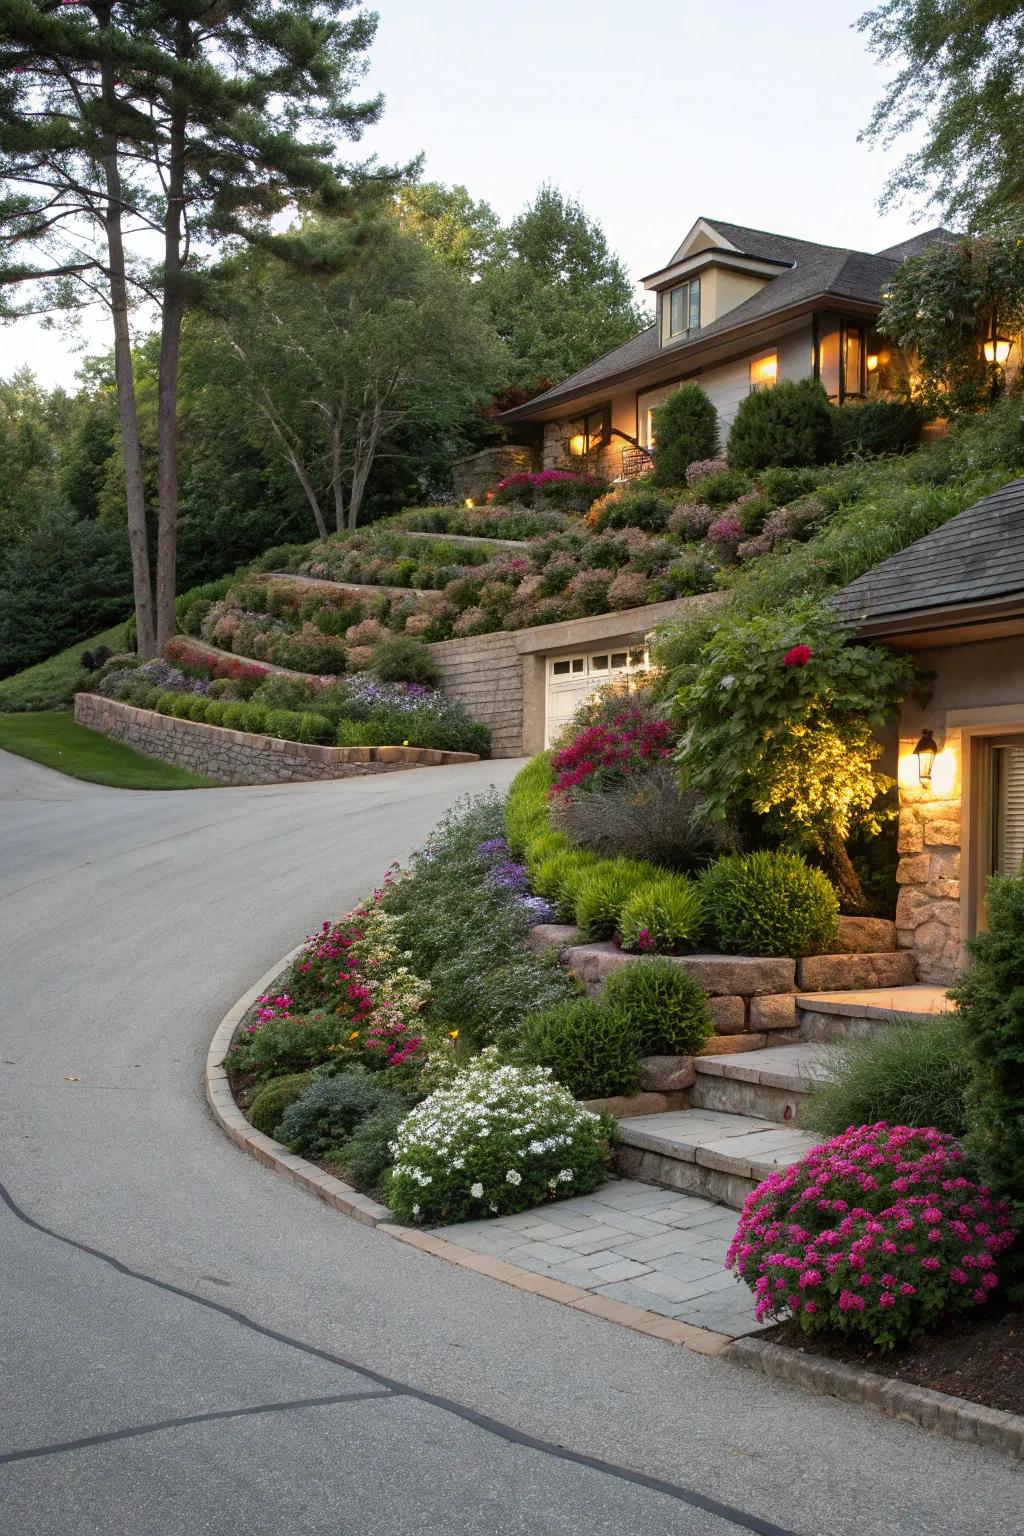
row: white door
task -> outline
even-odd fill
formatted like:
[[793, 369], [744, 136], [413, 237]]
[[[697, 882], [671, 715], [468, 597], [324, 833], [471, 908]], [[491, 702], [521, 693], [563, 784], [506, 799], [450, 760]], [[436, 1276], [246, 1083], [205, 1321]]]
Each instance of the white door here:
[[614, 651], [606, 647], [603, 651], [549, 658], [548, 666], [545, 745], [551, 745], [582, 703], [602, 685], [618, 679], [625, 679], [645, 670], [649, 664], [648, 653], [643, 646], [633, 646]]

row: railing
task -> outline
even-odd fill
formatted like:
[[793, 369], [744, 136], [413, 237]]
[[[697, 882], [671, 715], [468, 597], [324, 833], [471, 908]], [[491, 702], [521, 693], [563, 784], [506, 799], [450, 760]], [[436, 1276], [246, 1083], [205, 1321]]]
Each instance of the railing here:
[[627, 480], [642, 477], [652, 471], [654, 463], [652, 454], [646, 449], [639, 447], [629, 447], [622, 450], [620, 479]]

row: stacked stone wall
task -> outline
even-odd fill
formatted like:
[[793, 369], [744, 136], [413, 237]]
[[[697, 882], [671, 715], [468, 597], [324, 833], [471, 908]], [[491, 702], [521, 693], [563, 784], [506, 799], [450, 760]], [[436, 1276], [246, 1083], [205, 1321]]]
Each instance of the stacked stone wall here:
[[467, 499], [481, 500], [500, 479], [517, 472], [529, 472], [538, 468], [538, 456], [534, 449], [528, 446], [506, 444], [485, 449], [453, 465], [453, 487], [456, 498], [460, 501]]
[[[937, 792], [928, 785], [901, 782], [897, 880], [900, 887], [896, 917], [898, 944], [914, 952], [920, 981], [932, 984], [949, 984], [958, 973], [962, 941], [961, 886], [962, 808], [958, 783]], [[901, 742], [901, 758], [912, 753], [913, 741]], [[959, 755], [959, 741], [951, 742], [952, 732], [947, 737], [947, 745]]]
[[171, 763], [227, 786], [324, 780], [384, 773], [412, 767], [476, 761], [476, 755], [405, 747], [333, 747], [301, 743], [174, 718], [97, 695], [84, 693], [75, 695], [75, 721], [114, 739], [149, 757]]

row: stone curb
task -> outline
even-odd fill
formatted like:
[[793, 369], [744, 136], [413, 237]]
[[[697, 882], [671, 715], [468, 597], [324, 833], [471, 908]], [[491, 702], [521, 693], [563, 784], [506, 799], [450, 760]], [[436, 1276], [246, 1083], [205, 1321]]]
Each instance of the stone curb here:
[[723, 1358], [809, 1391], [873, 1408], [887, 1416], [964, 1441], [1024, 1458], [1024, 1416], [986, 1407], [972, 1401], [819, 1356], [810, 1356], [763, 1339], [748, 1337], [736, 1339], [722, 1352]]
[[265, 1166], [306, 1190], [337, 1210], [386, 1233], [397, 1240], [450, 1263], [643, 1334], [708, 1355], [722, 1355], [733, 1341], [728, 1336], [691, 1324], [680, 1322], [484, 1255], [419, 1229], [405, 1228], [394, 1223], [389, 1210], [252, 1127], [236, 1104], [222, 1063], [242, 1018], [259, 996], [268, 989], [301, 950], [301, 944], [270, 968], [227, 1012], [213, 1036], [205, 1063], [205, 1097], [214, 1118], [231, 1141]]

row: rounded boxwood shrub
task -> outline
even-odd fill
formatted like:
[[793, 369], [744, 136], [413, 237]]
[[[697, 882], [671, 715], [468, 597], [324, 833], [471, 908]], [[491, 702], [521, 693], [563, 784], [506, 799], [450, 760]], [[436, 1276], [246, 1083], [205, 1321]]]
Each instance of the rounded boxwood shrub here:
[[575, 887], [574, 913], [576, 924], [588, 940], [610, 939], [617, 930], [621, 913], [627, 901], [641, 885], [657, 877], [658, 872], [655, 866], [624, 858], [597, 861], [579, 877]]
[[665, 874], [660, 878], [643, 885], [628, 898], [620, 913], [618, 928], [622, 949], [638, 953], [660, 953], [679, 952], [696, 948], [704, 926], [704, 909], [698, 885], [680, 875]]
[[386, 1180], [386, 1201], [397, 1219], [412, 1224], [440, 1223], [508, 1214], [594, 1190], [606, 1179], [610, 1153], [602, 1119], [585, 1110], [545, 1069], [498, 1065], [496, 1053], [485, 1051], [450, 1085], [435, 1091], [402, 1122], [395, 1139], [396, 1161]]
[[700, 876], [699, 887], [707, 919], [723, 952], [767, 956], [799, 956], [826, 951], [838, 931], [839, 901], [834, 887], [822, 872], [808, 865], [800, 855], [782, 851], [762, 851], [719, 859]]
[[228, 706], [223, 701], [216, 699], [206, 699], [203, 717], [205, 723], [218, 726], [223, 726], [224, 715]]
[[621, 1015], [628, 1023], [639, 1055], [693, 1055], [714, 1031], [706, 993], [694, 978], [668, 958], [647, 958], [623, 966], [608, 977], [601, 994], [602, 1009]]
[[272, 1078], [254, 1096], [249, 1107], [248, 1118], [255, 1128], [266, 1135], [273, 1136], [284, 1112], [303, 1092], [313, 1079], [310, 1072], [302, 1072]]
[[265, 732], [268, 713], [264, 706], [257, 703], [249, 703], [245, 708], [242, 729], [250, 733], [261, 734]]
[[299, 714], [297, 726], [297, 740], [304, 743], [321, 744], [334, 744], [335, 727], [327, 717], [316, 712], [306, 711]]
[[413, 682], [429, 687], [436, 687], [440, 679], [440, 672], [436, 661], [423, 643], [410, 635], [395, 635], [379, 642], [374, 648], [372, 670], [381, 682]]
[[294, 1152], [313, 1157], [335, 1156], [363, 1120], [385, 1107], [404, 1107], [399, 1097], [386, 1086], [380, 1074], [372, 1074], [353, 1066], [332, 1076], [314, 1078], [302, 1093], [284, 1112], [278, 1126], [278, 1138]]
[[660, 485], [681, 485], [685, 483], [686, 470], [692, 462], [714, 458], [718, 453], [719, 437], [717, 412], [710, 398], [698, 384], [691, 382], [680, 386], [654, 413], [655, 442], [655, 482]]
[[227, 729], [243, 731], [247, 729], [246, 720], [249, 706], [239, 702], [232, 702], [227, 705], [221, 723]]
[[755, 389], [741, 401], [729, 434], [727, 455], [730, 466], [739, 469], [757, 470], [771, 466], [785, 467], [820, 464], [830, 461], [836, 454], [835, 414], [821, 385], [810, 379], [795, 381], [783, 381], [770, 388]]
[[853, 1128], [812, 1151], [795, 1164], [772, 1174], [748, 1196], [726, 1261], [754, 1292], [758, 1321], [793, 1316], [806, 1333], [828, 1330], [861, 1334], [877, 1347], [889, 1348], [948, 1316], [984, 1303], [998, 1286], [996, 1259], [1013, 1241], [1007, 1208], [966, 1177], [965, 1155], [956, 1141], [935, 1130], [878, 1124]]
[[638, 1035], [626, 1013], [608, 1009], [591, 999], [573, 998], [527, 1016], [518, 1028], [513, 1054], [519, 1062], [549, 1068], [556, 1078], [578, 1098], [591, 1099], [632, 1092], [637, 1086], [639, 1075]]

